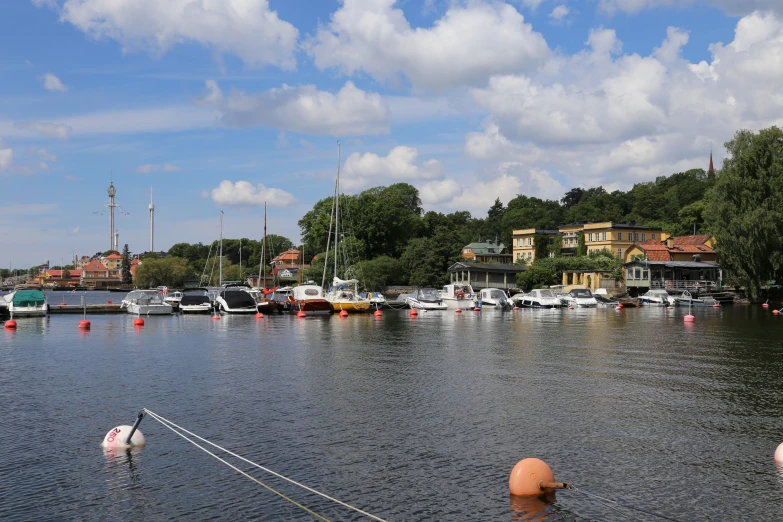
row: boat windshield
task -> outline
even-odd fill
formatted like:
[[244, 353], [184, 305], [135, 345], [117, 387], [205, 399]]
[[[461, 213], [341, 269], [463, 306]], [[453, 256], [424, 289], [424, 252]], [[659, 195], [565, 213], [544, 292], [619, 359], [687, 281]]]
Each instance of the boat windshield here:
[[543, 289], [538, 291], [540, 297], [550, 298], [554, 298], [555, 297], [553, 292], [552, 291], [547, 289]]
[[440, 297], [435, 289], [431, 288], [423, 288], [418, 291], [417, 299], [427, 301], [439, 301]]
[[575, 289], [570, 292], [571, 296], [581, 298], [587, 298], [592, 297], [590, 290], [584, 289]]
[[506, 297], [504, 292], [501, 290], [492, 290], [490, 293], [490, 298], [493, 299], [501, 299]]

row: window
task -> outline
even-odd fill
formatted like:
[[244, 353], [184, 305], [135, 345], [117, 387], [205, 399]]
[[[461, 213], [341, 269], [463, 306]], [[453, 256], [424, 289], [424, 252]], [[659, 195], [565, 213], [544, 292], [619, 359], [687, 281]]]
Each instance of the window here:
[[656, 238], [656, 233], [652, 233], [651, 235], [651, 239], [655, 240]]
[[642, 279], [646, 280], [649, 279], [649, 270], [645, 269], [642, 272]]
[[642, 241], [645, 241], [646, 239], [646, 233], [642, 233]]
[[632, 280], [633, 278], [633, 269], [629, 268], [627, 270], [626, 280]]
[[618, 241], [622, 241], [622, 232], [618, 232], [617, 235], [617, 239]]
[[623, 257], [623, 252], [622, 248], [618, 248], [617, 254], [620, 259]]
[[638, 280], [641, 279], [641, 268], [637, 267], [635, 268], [634, 269], [634, 279]]
[[592, 242], [593, 240], [593, 234], [591, 233], [589, 233], [589, 240], [587, 241]]
[[602, 235], [602, 240], [605, 241], [606, 241], [607, 237], [607, 233], [605, 232], [603, 232]]
[[638, 232], [634, 232], [633, 234], [634, 238], [633, 240], [638, 242], [639, 238], [639, 236]]
[[531, 260], [532, 258], [532, 252], [528, 252], [528, 260]]
[[521, 259], [521, 253], [517, 252], [516, 259]]
[[532, 246], [532, 237], [530, 238], [528, 238], [528, 246]]

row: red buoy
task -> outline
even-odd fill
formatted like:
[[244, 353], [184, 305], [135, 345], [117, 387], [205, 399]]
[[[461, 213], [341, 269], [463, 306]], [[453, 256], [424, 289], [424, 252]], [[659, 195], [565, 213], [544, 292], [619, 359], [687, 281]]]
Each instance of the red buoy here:
[[477, 307], [476, 307], [472, 310], [475, 312], [480, 312], [481, 310], [481, 308]]
[[255, 315], [255, 318], [258, 319], [262, 318], [264, 317], [263, 313], [259, 312], [258, 311]]
[[519, 307], [518, 306], [514, 306], [513, 309], [515, 311], [519, 310]]
[[720, 308], [720, 304], [716, 302], [717, 303], [713, 304], [713, 308]]
[[418, 312], [415, 308], [411, 308], [409, 313], [410, 317], [416, 317], [418, 316]]
[[341, 318], [349, 317], [347, 316], [349, 315], [347, 310], [341, 310], [340, 314], [339, 314]]
[[381, 310], [376, 310], [373, 315], [375, 316], [373, 317], [382, 317], [382, 315], [383, 315]]
[[139, 317], [138, 317], [134, 320], [133, 325], [136, 326], [144, 326], [145, 323], [143, 319]]
[[4, 326], [6, 330], [14, 330], [17, 328], [17, 324], [15, 320], [11, 319], [7, 321], [6, 321]]
[[305, 311], [300, 311], [297, 313], [297, 317], [300, 318], [305, 318], [306, 316], [306, 315]]
[[684, 322], [687, 323], [691, 323], [695, 322], [695, 318], [694, 316], [689, 314], [689, 315], [684, 316]]
[[108, 300], [108, 303], [106, 304], [111, 305], [113, 304], [111, 300]]
[[459, 308], [455, 310], [455, 313], [460, 314], [462, 313], [462, 309], [459, 309]]
[[213, 315], [212, 318], [213, 322], [214, 321], [220, 320], [220, 316], [218, 315]]
[[573, 310], [574, 309], [573, 306], [569, 306], [568, 309], [569, 310]]
[[66, 306], [66, 301], [65, 303], [64, 301], [60, 303], [60, 306]]
[[778, 315], [780, 313], [779, 310], [773, 310], [772, 313], [774, 315]]
[[769, 307], [768, 302], [767, 304], [766, 302], [762, 304], [763, 309], [764, 308], [768, 308]]
[[89, 330], [91, 326], [91, 324], [89, 320], [80, 320], [78, 324], [78, 328], [81, 330]]

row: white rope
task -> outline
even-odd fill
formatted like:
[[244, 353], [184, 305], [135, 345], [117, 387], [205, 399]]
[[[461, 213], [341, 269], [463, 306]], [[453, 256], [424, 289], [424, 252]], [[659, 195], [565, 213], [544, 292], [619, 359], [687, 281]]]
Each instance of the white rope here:
[[[197, 435], [149, 410], [145, 408], [143, 410], [156, 420], [176, 433], [180, 434], [170, 427], [171, 425], [181, 431], [249, 464], [308, 491], [356, 512], [379, 522], [388, 522], [383, 519], [314, 489], [249, 460]], [[210, 452], [199, 446], [194, 442], [179, 434], [205, 451]], [[241, 471], [227, 463], [230, 466], [238, 471]], [[216, 455], [212, 455], [219, 459]]]
[[284, 499], [299, 507], [308, 513], [325, 522], [330, 522], [328, 519], [282, 493], [269, 486], [223, 459], [176, 430], [158, 419], [153, 415], [152, 416], [162, 424], [173, 432], [205, 452], [251, 480], [252, 480], [268, 490], [278, 495]]

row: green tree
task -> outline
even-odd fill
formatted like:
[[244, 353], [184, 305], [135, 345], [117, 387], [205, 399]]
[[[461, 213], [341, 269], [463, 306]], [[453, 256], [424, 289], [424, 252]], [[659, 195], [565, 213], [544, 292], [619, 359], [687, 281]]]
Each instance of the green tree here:
[[132, 283], [131, 262], [130, 253], [129, 249], [128, 244], [125, 244], [122, 255], [121, 270], [121, 279], [123, 284], [128, 284]]
[[549, 240], [548, 236], [539, 234], [534, 236], [533, 240], [534, 246], [534, 259], [540, 259], [548, 257], [549, 249]]
[[447, 228], [443, 227], [437, 229], [434, 235], [430, 238], [416, 238], [410, 241], [400, 260], [404, 273], [408, 274], [408, 283], [413, 286], [428, 287], [440, 287], [448, 281], [447, 269], [453, 263], [459, 260], [462, 246], [458, 235], [454, 231]]
[[349, 270], [348, 276], [352, 278], [355, 277], [359, 279], [364, 288], [371, 291], [384, 291], [388, 286], [405, 284], [406, 280], [400, 260], [387, 256], [381, 256], [372, 260], [360, 262]]
[[579, 203], [580, 200], [585, 191], [581, 187], [576, 187], [568, 191], [560, 201], [563, 206], [565, 210], [567, 210]]
[[763, 285], [769, 280], [780, 279], [783, 274], [783, 129], [772, 127], [756, 133], [748, 130], [737, 131], [733, 140], [724, 144], [729, 154], [715, 180], [715, 185], [710, 191], [705, 215], [710, 230], [716, 239], [716, 249], [723, 265], [733, 271], [744, 283], [753, 297], [758, 296]]
[[510, 201], [503, 216], [501, 227], [501, 240], [507, 246], [511, 245], [512, 235], [513, 230], [530, 228], [545, 229], [555, 229], [563, 220], [563, 209], [557, 201], [546, 200], [519, 195]]
[[70, 279], [71, 275], [70, 271], [68, 269], [64, 269], [62, 274], [62, 278], [63, 280], [67, 280]]
[[138, 287], [149, 288], [160, 286], [181, 287], [186, 279], [192, 278], [194, 275], [189, 267], [186, 259], [169, 256], [165, 258], [144, 258], [137, 268], [136, 275], [136, 284]]
[[[502, 221], [506, 210], [498, 197], [489, 209], [485, 223], [485, 237], [490, 240], [495, 241], [502, 241]], [[510, 237], [506, 245], [510, 245]]]
[[585, 235], [582, 231], [577, 236], [577, 241], [576, 256], [587, 256], [587, 248], [585, 240]]

